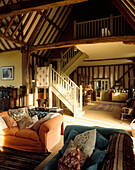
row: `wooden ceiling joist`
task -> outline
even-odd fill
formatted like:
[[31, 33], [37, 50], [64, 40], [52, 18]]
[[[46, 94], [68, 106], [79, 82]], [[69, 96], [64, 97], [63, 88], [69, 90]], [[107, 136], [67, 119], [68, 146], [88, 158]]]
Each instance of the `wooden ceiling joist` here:
[[23, 13], [27, 13], [30, 12], [43, 10], [57, 7], [61, 6], [65, 6], [68, 5], [82, 2], [87, 1], [89, 0], [45, 0], [47, 1], [42, 0], [38, 1], [40, 0], [34, 0], [32, 1], [23, 1], [19, 3], [13, 4], [9, 6], [4, 6], [0, 8], [0, 19], [3, 18], [10, 16], [17, 15], [19, 15]]
[[27, 46], [27, 44], [23, 42], [13, 38], [9, 36], [7, 36], [2, 33], [0, 33], [0, 37], [6, 40], [8, 40], [17, 44], [19, 44], [23, 46]]
[[[29, 39], [28, 44], [31, 44], [33, 41], [35, 37], [35, 36], [39, 30], [44, 20], [44, 16], [42, 16], [39, 21], [37, 25], [36, 26], [36, 27], [31, 35]], [[46, 10], [41, 14], [46, 15], [48, 11], [48, 10]]]
[[115, 60], [121, 60], [125, 59], [129, 60], [133, 60], [133, 57], [127, 57], [129, 58], [125, 57], [121, 57], [123, 58], [107, 58], [94, 60], [85, 60], [82, 62], [94, 62], [103, 61], [107, 61], [112, 60], [110, 61]]
[[13, 23], [14, 20], [16, 16], [13, 16], [6, 30], [4, 34], [6, 35], [8, 32], [10, 28]]
[[126, 41], [126, 42], [130, 41], [131, 43], [131, 40], [134, 44], [135, 40], [135, 36], [119, 36], [115, 37], [109, 37], [97, 38], [83, 39], [77, 40], [73, 40], [69, 41], [61, 42], [54, 43], [41, 45], [37, 45], [29, 47], [29, 50], [32, 52], [40, 50], [51, 49], [63, 48], [70, 47], [77, 45], [84, 44], [89, 44], [100, 43], [115, 42], [121, 42]]
[[134, 14], [133, 16], [129, 9], [125, 8], [127, 7], [123, 5], [125, 5], [123, 2], [125, 1], [116, 0], [112, 0], [113, 3], [118, 9], [128, 22], [132, 27], [135, 31], [135, 19]]
[[17, 36], [17, 39], [19, 39], [19, 38], [23, 33], [23, 32], [29, 21], [32, 15], [32, 13], [29, 13], [29, 14], [21, 30]]
[[26, 15], [24, 14], [22, 18], [21, 19], [21, 20], [18, 25], [14, 31], [12, 35], [13, 38], [14, 36], [20, 27], [22, 23], [25, 18]]

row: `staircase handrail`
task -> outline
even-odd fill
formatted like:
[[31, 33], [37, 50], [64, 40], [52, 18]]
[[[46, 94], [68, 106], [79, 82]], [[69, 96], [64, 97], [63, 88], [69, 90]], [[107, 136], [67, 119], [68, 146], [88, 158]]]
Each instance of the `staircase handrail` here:
[[75, 102], [73, 103], [70, 104], [74, 104], [74, 107], [78, 107], [76, 105], [77, 101], [79, 104], [79, 108], [82, 110], [82, 86], [80, 86], [81, 88], [79, 88], [73, 81], [74, 86], [71, 85], [71, 83], [70, 85], [68, 81], [66, 81], [65, 77], [64, 77], [61, 75], [54, 69], [50, 67], [52, 76], [51, 76], [52, 78], [51, 85], [55, 87], [56, 84], [60, 85], [58, 86], [62, 88], [59, 89], [61, 90], [57, 89], [59, 92], [63, 91], [63, 93], [66, 89], [66, 94], [64, 95], [69, 95], [67, 96]]
[[67, 85], [71, 87], [69, 88], [74, 88], [63, 78], [65, 77], [63, 77], [56, 71], [54, 71], [56, 70], [52, 68], [52, 71], [56, 73], [54, 74], [56, 74], [67, 84], [69, 84]]
[[[64, 76], [64, 78], [66, 78], [68, 83], [72, 86], [71, 84], [72, 84], [78, 88], [79, 89], [80, 89], [78, 85], [72, 80], [68, 77], [70, 76], [68, 76], [62, 71], [60, 71], [60, 74]], [[69, 83], [70, 82], [72, 83]]]
[[[60, 63], [61, 67], [62, 69], [74, 56], [79, 52], [81, 51], [79, 50], [75, 47], [75, 46], [74, 47], [70, 47], [64, 52], [65, 53], [61, 52], [61, 60], [60, 62], [61, 64]], [[74, 49], [76, 48], [76, 50]]]

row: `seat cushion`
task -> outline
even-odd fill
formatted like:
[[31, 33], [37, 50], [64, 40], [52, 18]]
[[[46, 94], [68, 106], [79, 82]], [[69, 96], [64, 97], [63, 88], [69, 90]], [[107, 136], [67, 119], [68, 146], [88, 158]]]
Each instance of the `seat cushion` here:
[[17, 126], [13, 126], [15, 127], [8, 128], [1, 130], [0, 129], [0, 134], [6, 136], [6, 135], [10, 135], [15, 136], [16, 132], [19, 130]]
[[18, 137], [30, 139], [35, 141], [39, 141], [39, 137], [37, 133], [35, 132], [37, 131], [34, 131], [29, 128], [24, 128], [26, 129], [20, 130], [18, 132], [17, 131], [15, 135]]

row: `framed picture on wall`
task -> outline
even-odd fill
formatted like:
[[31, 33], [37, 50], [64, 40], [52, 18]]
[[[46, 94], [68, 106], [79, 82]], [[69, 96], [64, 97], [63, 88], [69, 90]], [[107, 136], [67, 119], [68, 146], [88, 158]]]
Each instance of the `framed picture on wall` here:
[[1, 80], [13, 80], [14, 78], [14, 67], [12, 66], [2, 66], [1, 69]]

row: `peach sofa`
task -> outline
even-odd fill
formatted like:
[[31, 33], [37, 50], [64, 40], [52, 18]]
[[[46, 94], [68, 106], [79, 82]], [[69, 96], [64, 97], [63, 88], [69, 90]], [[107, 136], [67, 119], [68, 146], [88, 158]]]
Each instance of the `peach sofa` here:
[[[35, 131], [30, 128], [26, 128], [22, 130], [19, 130], [17, 126], [12, 126], [11, 128], [7, 128], [2, 130], [0, 130], [0, 145], [2, 146], [9, 147], [15, 149], [32, 152], [41, 153], [46, 153], [46, 152], [51, 150], [59, 141], [61, 136], [61, 125], [63, 121], [63, 117], [62, 115], [58, 115], [48, 120], [41, 125], [39, 130], [39, 134]], [[1, 114], [0, 112], [0, 116], [6, 115], [9, 113], [7, 112], [2, 112]]]

